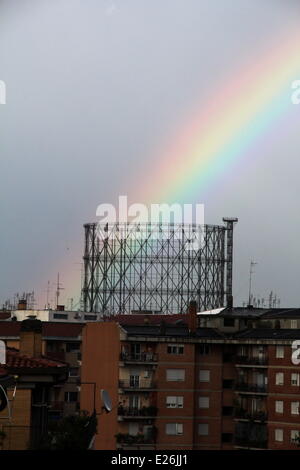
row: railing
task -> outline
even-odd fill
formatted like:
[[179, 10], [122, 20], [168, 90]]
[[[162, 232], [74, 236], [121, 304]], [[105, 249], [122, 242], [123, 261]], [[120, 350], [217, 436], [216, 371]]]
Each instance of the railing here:
[[156, 384], [153, 381], [149, 380], [141, 380], [137, 382], [132, 381], [128, 380], [119, 380], [119, 386], [120, 388], [138, 390], [145, 389], [149, 389], [156, 388]]
[[244, 409], [236, 409], [234, 414], [236, 418], [251, 420], [263, 421], [263, 422], [267, 420], [267, 413], [263, 411], [255, 411], [257, 412], [252, 411], [248, 411]]
[[127, 407], [120, 406], [118, 409], [118, 415], [124, 417], [153, 417], [157, 415], [157, 407], [153, 406], [143, 407], [139, 408]]
[[235, 440], [235, 445], [243, 447], [250, 448], [266, 449], [268, 444], [268, 441], [266, 440], [261, 440], [257, 441], [251, 440], [244, 438], [240, 438], [236, 437]]
[[235, 362], [237, 363], [236, 364], [255, 365], [267, 365], [268, 363], [268, 358], [267, 356], [263, 356], [257, 357], [259, 356], [254, 357], [244, 356], [237, 356]]
[[156, 353], [146, 352], [137, 353], [133, 354], [122, 352], [120, 355], [120, 360], [130, 362], [157, 362], [158, 360], [158, 356]]
[[238, 391], [243, 391], [257, 393], [267, 393], [267, 386], [265, 385], [252, 384], [250, 383], [240, 382], [236, 384], [235, 389]]

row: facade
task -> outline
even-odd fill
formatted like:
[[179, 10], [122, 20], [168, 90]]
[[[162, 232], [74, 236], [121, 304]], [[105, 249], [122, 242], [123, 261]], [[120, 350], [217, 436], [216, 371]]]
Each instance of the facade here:
[[[122, 315], [103, 317], [101, 322], [76, 323], [43, 321], [41, 335], [37, 343], [48, 360], [68, 365], [68, 378], [50, 387], [47, 396], [48, 419], [53, 420], [85, 410], [91, 413], [96, 409], [98, 420], [98, 430], [94, 445], [95, 449], [155, 449], [159, 450], [196, 449], [224, 450], [235, 449], [299, 449], [297, 438], [300, 428], [299, 404], [300, 400], [300, 366], [292, 362], [292, 343], [300, 339], [300, 310], [238, 308], [217, 310], [210, 313], [198, 313], [195, 304], [191, 304], [189, 313], [169, 315], [148, 314]], [[1, 321], [0, 326], [0, 337], [15, 354], [24, 349], [24, 334], [21, 321]], [[101, 397], [101, 390], [107, 390], [112, 400], [112, 411], [106, 414]], [[25, 403], [31, 401], [29, 388], [22, 390], [18, 387], [18, 397]]]
[[[0, 434], [1, 450], [24, 450], [38, 448], [42, 438], [48, 428], [49, 418], [49, 404], [53, 393], [61, 387], [68, 377], [68, 368], [66, 364], [42, 356], [42, 345], [41, 322], [34, 320], [27, 320], [21, 324], [19, 350], [7, 347], [5, 364], [0, 364], [0, 382], [2, 394], [0, 417]], [[8, 399], [8, 406], [3, 394], [4, 389]]]
[[[300, 432], [300, 369], [291, 360], [292, 342], [300, 337], [300, 330], [294, 329], [278, 328], [278, 312], [258, 312], [251, 310], [236, 311], [232, 322], [233, 311], [225, 312], [205, 320], [208, 326], [199, 328], [196, 324], [203, 320], [192, 306], [189, 314], [173, 323], [163, 322], [159, 324], [143, 323], [144, 319], [135, 325], [128, 323], [119, 324], [113, 321], [85, 325], [83, 332], [82, 357], [82, 381], [80, 401], [82, 409], [93, 410], [93, 393], [98, 417], [98, 432], [95, 442], [95, 449], [149, 449], [166, 450], [191, 449], [195, 450], [264, 449], [299, 449], [296, 438]], [[103, 413], [100, 392], [101, 388], [108, 390], [114, 407], [110, 413]], [[248, 316], [268, 323], [268, 328], [250, 326]], [[237, 324], [242, 321], [248, 322], [248, 328], [240, 329]], [[285, 326], [289, 320], [285, 313], [280, 320]], [[209, 327], [211, 321], [216, 327]]]

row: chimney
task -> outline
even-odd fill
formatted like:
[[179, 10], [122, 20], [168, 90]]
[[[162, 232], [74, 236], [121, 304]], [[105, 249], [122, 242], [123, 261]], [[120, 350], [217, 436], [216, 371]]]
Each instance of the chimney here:
[[20, 299], [18, 303], [18, 305], [17, 309], [20, 310], [26, 310], [27, 308], [27, 300], [25, 299]]
[[195, 333], [197, 328], [197, 305], [196, 301], [190, 301], [189, 305], [188, 314], [188, 319], [187, 324], [188, 322], [188, 328], [190, 333]]
[[21, 322], [20, 339], [20, 352], [21, 354], [36, 358], [41, 357], [42, 353], [42, 322], [39, 320], [29, 318]]

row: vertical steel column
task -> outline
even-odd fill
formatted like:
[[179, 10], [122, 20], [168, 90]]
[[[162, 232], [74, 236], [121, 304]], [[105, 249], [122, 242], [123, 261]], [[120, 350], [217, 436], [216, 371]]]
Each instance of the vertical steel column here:
[[226, 294], [226, 299], [227, 307], [232, 308], [233, 304], [232, 283], [233, 259], [233, 232], [234, 224], [238, 222], [238, 218], [223, 218], [223, 220], [226, 224], [227, 237], [226, 250], [226, 286], [225, 290]]

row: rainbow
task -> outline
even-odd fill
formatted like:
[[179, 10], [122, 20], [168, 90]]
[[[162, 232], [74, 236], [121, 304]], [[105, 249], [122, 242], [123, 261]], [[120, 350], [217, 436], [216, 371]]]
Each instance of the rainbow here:
[[[259, 52], [253, 59], [249, 60], [225, 78], [222, 79], [218, 90], [213, 90], [205, 103], [199, 103], [186, 123], [177, 130], [169, 145], [145, 165], [144, 173], [134, 180], [140, 182], [140, 187], [134, 189], [134, 194], [128, 194], [130, 201], [148, 204], [155, 203], [170, 203], [175, 202], [184, 203], [191, 199], [201, 203], [204, 191], [215, 185], [218, 179], [234, 168], [234, 163], [243, 161], [243, 157], [260, 159], [261, 154], [258, 148], [253, 148], [267, 133], [273, 130], [283, 117], [291, 115], [292, 119], [297, 107], [291, 103], [291, 85], [293, 81], [300, 78], [300, 34], [298, 24], [295, 29], [290, 28], [277, 36], [270, 45], [262, 45]], [[80, 285], [79, 271], [75, 272], [73, 267], [69, 266], [63, 261], [61, 266], [56, 268], [55, 272], [60, 271], [65, 290], [69, 294], [64, 297], [77, 299]], [[78, 260], [82, 258], [82, 253], [78, 253]], [[300, 109], [296, 110], [299, 117]]]
[[298, 26], [295, 31], [289, 31], [256, 56], [254, 60], [235, 71], [226, 80], [220, 81], [219, 90], [213, 92], [206, 104], [202, 103], [196, 107], [201, 110], [181, 128], [172, 141], [170, 146], [155, 159], [155, 164], [147, 171], [148, 177], [144, 179], [138, 191], [140, 198], [135, 201], [160, 202], [185, 202], [190, 195], [199, 200], [200, 192], [205, 189], [224, 173], [236, 159], [240, 159], [267, 130], [286, 113], [296, 111], [291, 101], [291, 83], [300, 77], [300, 34]]

